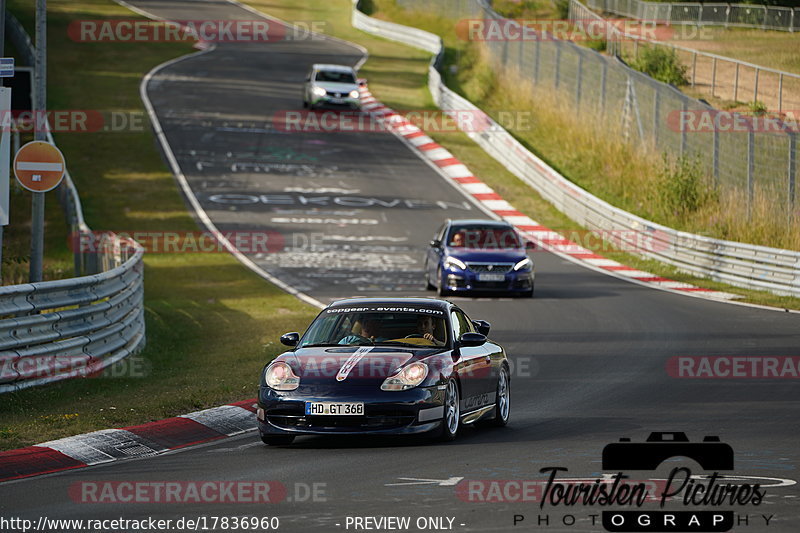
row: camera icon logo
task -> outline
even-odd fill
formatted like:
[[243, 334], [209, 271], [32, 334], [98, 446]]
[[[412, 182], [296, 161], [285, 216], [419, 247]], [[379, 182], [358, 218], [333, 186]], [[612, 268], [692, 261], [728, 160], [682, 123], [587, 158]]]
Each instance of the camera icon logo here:
[[684, 432], [652, 432], [645, 442], [631, 442], [630, 438], [621, 438], [619, 442], [609, 444], [604, 447], [602, 455], [603, 470], [654, 470], [664, 461], [673, 457], [686, 457], [695, 461], [705, 470], [734, 470], [734, 453], [731, 446], [720, 441], [719, 436], [705, 436], [702, 442], [691, 442]]

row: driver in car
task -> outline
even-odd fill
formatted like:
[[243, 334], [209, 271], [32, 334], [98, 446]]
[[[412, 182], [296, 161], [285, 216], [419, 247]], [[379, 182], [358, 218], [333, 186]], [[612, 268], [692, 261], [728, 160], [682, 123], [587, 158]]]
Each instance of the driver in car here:
[[415, 337], [421, 337], [432, 342], [437, 346], [441, 346], [445, 343], [437, 339], [434, 334], [435, 332], [435, 324], [433, 316], [421, 315], [417, 317], [417, 325], [418, 335], [412, 335]]
[[341, 339], [338, 343], [346, 345], [353, 344], [360, 344], [366, 341], [373, 343], [388, 340], [384, 337], [378, 337], [381, 326], [381, 320], [374, 318], [366, 318], [361, 321], [361, 335], [353, 333]]

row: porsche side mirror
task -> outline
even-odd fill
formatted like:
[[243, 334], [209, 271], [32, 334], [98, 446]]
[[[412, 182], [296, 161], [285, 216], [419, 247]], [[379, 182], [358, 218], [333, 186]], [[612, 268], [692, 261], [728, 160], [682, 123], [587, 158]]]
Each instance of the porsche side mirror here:
[[485, 336], [488, 336], [491, 327], [490, 323], [484, 320], [472, 320], [473, 324], [476, 328], [479, 333]]
[[365, 78], [359, 78], [358, 81], [358, 85], [361, 87], [366, 87], [367, 85], [367, 81], [369, 81]]
[[537, 249], [537, 245], [534, 241], [530, 240], [526, 240], [525, 243], [525, 248], [529, 250], [535, 250]]
[[441, 246], [441, 241], [437, 239], [434, 239], [430, 241], [430, 246], [434, 248], [440, 248]]
[[459, 347], [475, 347], [483, 345], [487, 340], [486, 336], [480, 333], [470, 332], [466, 332], [459, 337], [458, 341]]
[[281, 343], [287, 346], [293, 347], [297, 345], [300, 337], [298, 332], [291, 332], [283, 334], [280, 338]]

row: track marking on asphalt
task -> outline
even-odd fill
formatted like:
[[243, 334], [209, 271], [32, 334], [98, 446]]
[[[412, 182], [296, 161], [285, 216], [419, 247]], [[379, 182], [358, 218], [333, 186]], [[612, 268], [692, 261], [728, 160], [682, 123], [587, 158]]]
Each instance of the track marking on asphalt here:
[[237, 451], [263, 445], [260, 441], [256, 441], [236, 446], [209, 450], [205, 453], [217, 453], [230, 452]]
[[[295, 288], [269, 273], [236, 248], [217, 228], [198, 200], [180, 166], [163, 129], [160, 120], [148, 95], [148, 86], [153, 77], [166, 68], [188, 59], [197, 57], [214, 51], [217, 45], [212, 45], [198, 52], [172, 59], [156, 66], [146, 74], [139, 86], [140, 95], [150, 119], [154, 131], [172, 171], [186, 197], [189, 201], [196, 215], [207, 229], [214, 234], [223, 246], [247, 268], [286, 292], [311, 305], [320, 309], [326, 307], [322, 302]], [[118, 4], [146, 17], [156, 20], [164, 19], [126, 3], [122, 0], [115, 0]], [[243, 6], [235, 2], [229, 2], [236, 5]], [[366, 56], [362, 59], [366, 61]]]
[[402, 482], [385, 484], [385, 486], [395, 486], [418, 485], [456, 486], [465, 477], [451, 477], [447, 479], [436, 479], [414, 478], [399, 477], [398, 479], [404, 481]]

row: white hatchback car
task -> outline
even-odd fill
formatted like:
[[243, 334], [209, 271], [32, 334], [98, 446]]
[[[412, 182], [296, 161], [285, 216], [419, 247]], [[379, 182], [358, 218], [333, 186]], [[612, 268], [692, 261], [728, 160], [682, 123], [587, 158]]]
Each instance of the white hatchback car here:
[[355, 71], [351, 66], [328, 64], [314, 64], [306, 78], [303, 94], [303, 106], [313, 109], [320, 106], [341, 107], [352, 109], [360, 109], [360, 100], [359, 85]]

